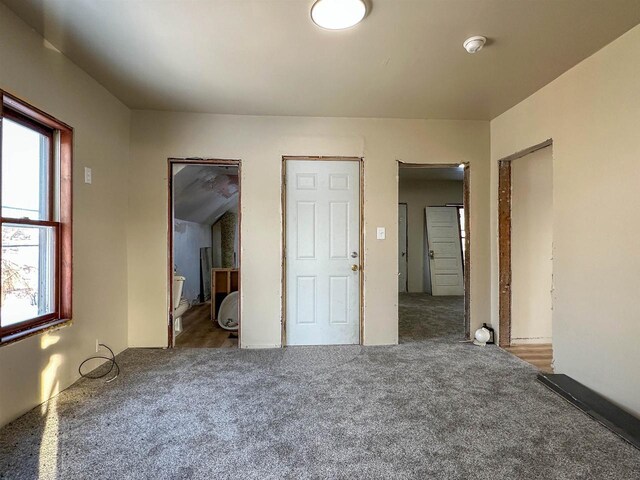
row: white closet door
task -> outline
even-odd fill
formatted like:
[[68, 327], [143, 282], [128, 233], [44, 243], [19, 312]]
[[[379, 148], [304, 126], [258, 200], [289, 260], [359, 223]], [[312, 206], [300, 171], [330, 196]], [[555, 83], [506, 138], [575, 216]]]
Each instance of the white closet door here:
[[286, 344], [291, 345], [359, 344], [360, 280], [360, 252], [359, 163], [355, 161], [315, 161], [287, 160], [286, 168]]

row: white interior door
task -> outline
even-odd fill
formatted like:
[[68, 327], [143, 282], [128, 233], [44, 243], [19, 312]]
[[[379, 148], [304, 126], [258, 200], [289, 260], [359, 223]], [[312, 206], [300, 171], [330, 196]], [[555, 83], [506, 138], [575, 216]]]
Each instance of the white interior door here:
[[285, 251], [286, 267], [286, 344], [291, 345], [359, 344], [360, 280], [360, 252], [359, 163], [355, 161], [313, 161], [291, 160], [286, 162], [286, 247]]
[[458, 211], [456, 207], [426, 207], [426, 213], [427, 233], [429, 253], [429, 262], [433, 296], [464, 295], [463, 269], [460, 234], [458, 219]]
[[407, 247], [407, 204], [398, 204], [398, 262], [399, 267], [398, 282], [398, 292], [407, 292], [407, 274], [408, 270]]

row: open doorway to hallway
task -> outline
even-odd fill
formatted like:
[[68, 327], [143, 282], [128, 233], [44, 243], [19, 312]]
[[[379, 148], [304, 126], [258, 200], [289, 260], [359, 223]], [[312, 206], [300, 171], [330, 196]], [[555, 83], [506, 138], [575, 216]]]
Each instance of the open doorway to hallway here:
[[552, 361], [552, 321], [553, 209], [553, 165], [551, 140], [499, 161], [499, 223], [500, 275], [500, 346], [546, 372], [553, 372]]
[[469, 339], [469, 283], [468, 279], [470, 251], [468, 199], [469, 165], [420, 165], [399, 163], [398, 248], [399, 334], [400, 342], [415, 341], [426, 339]]
[[239, 300], [240, 270], [240, 166], [238, 161], [175, 159], [169, 159], [169, 260], [168, 264], [170, 292], [169, 323], [169, 346], [178, 348], [193, 347], [224, 348], [237, 347], [239, 342], [240, 314]]

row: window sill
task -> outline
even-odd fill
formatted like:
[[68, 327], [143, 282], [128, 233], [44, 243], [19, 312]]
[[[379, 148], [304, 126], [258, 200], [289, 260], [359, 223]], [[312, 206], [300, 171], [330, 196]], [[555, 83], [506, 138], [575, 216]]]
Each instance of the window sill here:
[[30, 337], [41, 334], [46, 333], [69, 326], [73, 323], [72, 319], [59, 319], [18, 332], [4, 336], [5, 337], [0, 338], [0, 347], [11, 344]]

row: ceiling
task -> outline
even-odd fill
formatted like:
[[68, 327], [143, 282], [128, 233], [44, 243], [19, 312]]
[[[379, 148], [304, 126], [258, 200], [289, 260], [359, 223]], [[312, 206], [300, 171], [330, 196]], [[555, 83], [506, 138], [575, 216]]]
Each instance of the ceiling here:
[[454, 167], [439, 168], [431, 167], [425, 167], [421, 168], [417, 167], [400, 167], [399, 172], [399, 177], [400, 181], [441, 180], [454, 181], [458, 181], [462, 182], [464, 177], [464, 171], [462, 168]]
[[214, 224], [226, 211], [237, 211], [239, 195], [238, 180], [238, 167], [230, 167], [203, 165], [175, 165], [173, 173], [173, 186], [174, 218], [209, 225]]
[[[311, 0], [151, 0], [107, 1], [85, 0], [2, 0], [5, 4], [131, 108], [238, 114], [456, 119], [491, 119], [511, 107], [640, 22], [640, 0], [372, 0], [369, 14], [360, 25], [345, 31], [326, 31], [315, 26], [310, 19]], [[462, 42], [470, 35], [486, 35], [490, 41], [483, 51], [471, 56], [462, 49]]]

